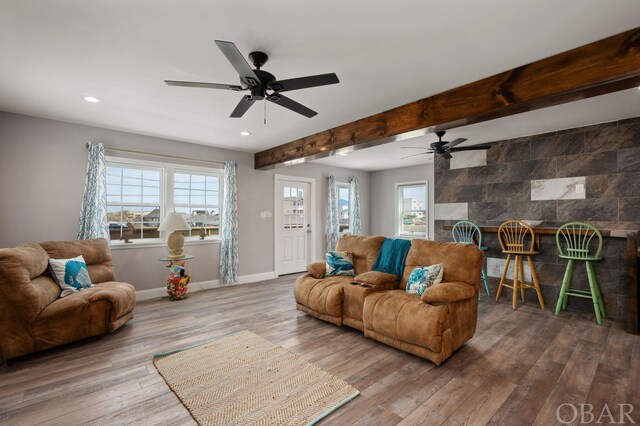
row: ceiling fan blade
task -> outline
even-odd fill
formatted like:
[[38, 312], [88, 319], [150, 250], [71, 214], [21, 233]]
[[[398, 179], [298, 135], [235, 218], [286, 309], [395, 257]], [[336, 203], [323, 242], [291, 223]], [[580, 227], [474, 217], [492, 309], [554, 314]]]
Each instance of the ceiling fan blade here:
[[446, 159], [451, 159], [452, 157], [452, 155], [448, 152], [446, 151], [442, 153], [442, 157]]
[[324, 74], [304, 77], [282, 80], [273, 82], [269, 87], [276, 92], [281, 92], [301, 89], [327, 85], [339, 83], [339, 79], [335, 73]]
[[318, 114], [316, 112], [297, 102], [291, 99], [279, 94], [274, 94], [267, 97], [267, 100], [283, 107], [289, 109], [302, 115], [308, 118], [310, 118]]
[[183, 81], [163, 80], [167, 85], [174, 86], [188, 87], [203, 88], [218, 89], [238, 91], [244, 90], [241, 86], [235, 85], [221, 84], [213, 83], [193, 82]]
[[400, 147], [400, 149], [418, 149], [429, 150], [433, 148], [425, 147]]
[[242, 98], [233, 111], [230, 116], [232, 118], [239, 118], [243, 116], [246, 112], [253, 104], [256, 101], [250, 96], [247, 95]]
[[450, 148], [454, 147], [464, 142], [468, 139], [464, 138], [459, 138], [447, 143], [449, 148]]
[[423, 155], [430, 154], [433, 152], [422, 152], [424, 153], [420, 153], [407, 156], [403, 157], [401, 157], [401, 159], [405, 159], [413, 157]]
[[215, 42], [222, 52], [238, 73], [243, 81], [245, 81], [250, 84], [253, 83], [258, 84], [260, 81], [253, 70], [234, 44], [232, 42], [216, 40]]
[[442, 141], [439, 141], [432, 143], [429, 145], [432, 149], [436, 149], [446, 144], [448, 142]]
[[450, 151], [453, 152], [465, 151], [480, 150], [486, 150], [491, 148], [492, 147], [488, 146], [484, 145], [486, 146], [473, 146], [465, 147], [451, 148]]

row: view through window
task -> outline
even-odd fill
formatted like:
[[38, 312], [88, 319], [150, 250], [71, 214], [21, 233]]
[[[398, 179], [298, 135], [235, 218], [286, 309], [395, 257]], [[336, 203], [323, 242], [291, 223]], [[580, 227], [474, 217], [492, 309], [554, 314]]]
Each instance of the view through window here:
[[192, 173], [185, 171], [176, 171], [174, 175], [174, 203], [175, 211], [184, 214], [191, 228], [191, 231], [182, 231], [185, 236], [197, 235], [201, 229], [204, 229], [207, 235], [219, 235], [220, 213], [220, 185], [221, 177], [211, 174]]
[[158, 229], [161, 219], [161, 185], [162, 169], [120, 165], [107, 165], [107, 216], [110, 236], [111, 240], [119, 240], [126, 230], [129, 223], [133, 226], [133, 234], [129, 239], [137, 239], [160, 238]]
[[343, 183], [338, 182], [336, 185], [338, 189], [338, 200], [339, 218], [339, 222], [340, 232], [349, 231], [349, 214], [350, 192], [349, 184]]
[[409, 184], [401, 184], [397, 186], [398, 216], [397, 214], [398, 221], [397, 225], [398, 235], [426, 237], [427, 223], [426, 204], [427, 200], [426, 183], [411, 183]]
[[116, 161], [108, 160], [107, 165], [107, 214], [111, 241], [117, 241], [132, 230], [129, 240], [148, 240], [161, 238], [158, 227], [168, 212], [175, 211], [183, 214], [192, 229], [182, 232], [186, 236], [197, 237], [202, 229], [209, 236], [219, 234], [220, 215], [222, 204], [222, 172], [210, 172], [203, 168], [185, 169], [169, 164], [123, 160]]

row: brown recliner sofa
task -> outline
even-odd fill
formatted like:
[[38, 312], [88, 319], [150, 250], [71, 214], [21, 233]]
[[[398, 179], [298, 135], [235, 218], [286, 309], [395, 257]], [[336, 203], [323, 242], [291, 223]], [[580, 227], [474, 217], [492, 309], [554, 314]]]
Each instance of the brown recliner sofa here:
[[[333, 276], [324, 278], [325, 262], [314, 262], [308, 265], [308, 273], [298, 278], [293, 288], [297, 309], [323, 320], [339, 325], [345, 324], [364, 332], [365, 336], [440, 364], [475, 334], [477, 319], [478, 295], [483, 255], [474, 245], [470, 245], [413, 239], [405, 264], [403, 279], [399, 283], [395, 275], [371, 271], [385, 237], [342, 236], [336, 250], [352, 252], [356, 277]], [[415, 267], [432, 265], [438, 263], [444, 263], [443, 282], [428, 288], [421, 297], [405, 291], [407, 280]]]
[[[110, 249], [107, 240], [102, 239], [75, 241], [51, 241], [38, 244], [28, 243], [12, 248], [0, 249], [0, 361], [89, 337], [115, 331], [132, 318], [136, 300], [134, 287], [129, 283], [116, 282]], [[48, 258], [71, 258], [83, 255], [94, 287], [60, 298], [61, 290], [49, 273]]]

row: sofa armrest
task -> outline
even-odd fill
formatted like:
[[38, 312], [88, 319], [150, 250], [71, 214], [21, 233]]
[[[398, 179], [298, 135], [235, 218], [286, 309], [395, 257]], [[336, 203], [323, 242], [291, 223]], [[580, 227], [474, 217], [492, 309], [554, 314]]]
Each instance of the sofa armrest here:
[[472, 298], [477, 296], [475, 287], [469, 284], [458, 282], [442, 282], [444, 283], [437, 284], [427, 288], [420, 298], [427, 303], [446, 303], [455, 302]]
[[361, 283], [369, 284], [375, 286], [387, 284], [397, 284], [397, 279], [396, 275], [382, 272], [374, 271], [370, 271], [357, 275], [354, 280]]
[[316, 262], [309, 263], [307, 266], [307, 270], [309, 274], [313, 277], [317, 279], [324, 278], [326, 270], [326, 262], [324, 261], [314, 261]]

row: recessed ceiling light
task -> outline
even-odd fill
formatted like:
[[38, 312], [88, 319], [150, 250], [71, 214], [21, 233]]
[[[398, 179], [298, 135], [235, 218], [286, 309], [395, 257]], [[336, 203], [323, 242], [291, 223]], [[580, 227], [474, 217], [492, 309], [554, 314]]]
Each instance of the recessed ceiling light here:
[[240, 135], [244, 136], [248, 136], [252, 134], [251, 133], [247, 131], [242, 131], [241, 130]]
[[90, 96], [86, 96], [85, 95], [84, 100], [91, 103], [98, 103], [102, 100], [96, 97]]

